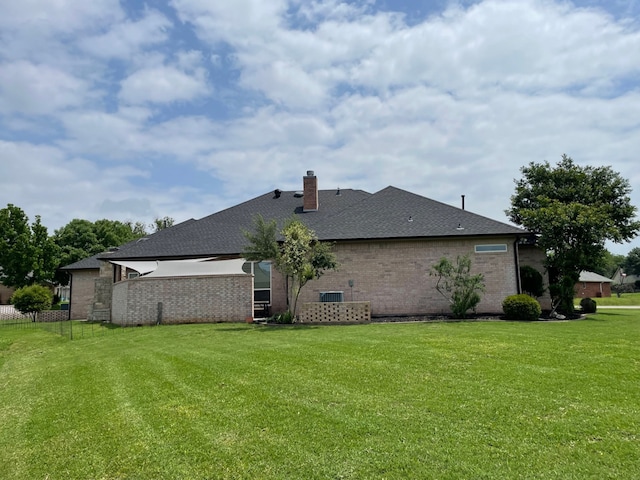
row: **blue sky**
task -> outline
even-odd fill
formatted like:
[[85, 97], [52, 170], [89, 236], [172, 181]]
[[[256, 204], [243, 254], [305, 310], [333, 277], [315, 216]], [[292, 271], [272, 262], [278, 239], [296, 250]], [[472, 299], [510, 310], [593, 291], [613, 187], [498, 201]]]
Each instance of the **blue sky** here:
[[[635, 1], [561, 1], [545, 0], [423, 1], [181, 0], [161, 1], [73, 0], [26, 0], [0, 3], [0, 206], [12, 203], [24, 209], [31, 219], [40, 214], [51, 232], [75, 218], [144, 221], [167, 215], [179, 221], [198, 218], [275, 189], [300, 189], [305, 171], [314, 169], [321, 188], [354, 188], [374, 192], [391, 185], [458, 206], [464, 193], [467, 209], [503, 222], [520, 168], [531, 162], [558, 162], [564, 152], [581, 165], [610, 165], [631, 182], [633, 205], [640, 205], [640, 171], [636, 157], [640, 149], [640, 5]], [[624, 255], [640, 241], [609, 248]]]

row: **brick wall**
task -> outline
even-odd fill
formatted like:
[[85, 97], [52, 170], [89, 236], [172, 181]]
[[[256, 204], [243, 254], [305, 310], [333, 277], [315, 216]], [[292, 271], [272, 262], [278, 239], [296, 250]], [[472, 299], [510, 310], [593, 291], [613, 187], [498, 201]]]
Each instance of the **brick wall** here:
[[[447, 314], [451, 311], [448, 302], [435, 290], [436, 278], [428, 275], [431, 268], [443, 255], [455, 262], [456, 256], [470, 254], [472, 261], [472, 273], [483, 273], [485, 280], [486, 290], [477, 309], [478, 313], [498, 313], [502, 311], [502, 302], [506, 296], [517, 293], [517, 284], [513, 237], [486, 239], [479, 238], [440, 240], [417, 240], [361, 242], [342, 242], [335, 245], [334, 250], [340, 265], [338, 270], [325, 273], [320, 279], [310, 281], [303, 289], [298, 304], [317, 302], [321, 291], [344, 291], [345, 301], [370, 301], [372, 316], [430, 314]], [[272, 285], [273, 311], [283, 311], [285, 307], [284, 280], [275, 270]], [[474, 253], [474, 246], [480, 244], [507, 244], [507, 253]], [[526, 253], [529, 259], [539, 261], [536, 256], [542, 254], [537, 250]], [[349, 279], [354, 281], [353, 290], [349, 286]]]
[[588, 298], [611, 297], [611, 284], [607, 282], [578, 282], [575, 287], [575, 296], [581, 298]]
[[544, 263], [546, 258], [544, 252], [535, 246], [527, 245], [521, 245], [519, 248], [519, 262], [521, 266], [529, 265], [539, 271], [543, 276], [544, 285], [546, 289], [544, 295], [538, 299], [543, 310], [551, 310], [551, 299], [548, 290], [549, 280]]
[[71, 309], [71, 319], [87, 319], [89, 306], [93, 304], [94, 300], [95, 283], [95, 279], [98, 278], [99, 272], [96, 268], [92, 270], [79, 270], [71, 272], [72, 276], [72, 295], [70, 307]]
[[161, 324], [226, 322], [243, 322], [249, 317], [253, 317], [253, 280], [251, 275], [222, 275], [218, 276], [206, 276], [151, 278], [140, 277], [114, 284], [111, 317], [112, 322], [121, 325], [142, 325], [156, 324], [160, 316]]
[[338, 323], [342, 324], [357, 323], [366, 323], [371, 321], [371, 313], [370, 302], [343, 302], [339, 303], [333, 302], [308, 302], [300, 306], [299, 313], [299, 323]]

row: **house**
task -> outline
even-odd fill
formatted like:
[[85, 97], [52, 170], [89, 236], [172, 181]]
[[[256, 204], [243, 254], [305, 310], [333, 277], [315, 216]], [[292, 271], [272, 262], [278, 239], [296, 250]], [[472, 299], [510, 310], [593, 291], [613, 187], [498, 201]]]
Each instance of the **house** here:
[[89, 307], [93, 304], [95, 291], [95, 281], [100, 275], [100, 268], [103, 263], [98, 258], [99, 254], [97, 254], [61, 268], [61, 270], [68, 272], [70, 277], [69, 287], [69, 299], [70, 319], [87, 319]]
[[[273, 313], [287, 310], [285, 279], [267, 262], [240, 262], [247, 241], [243, 232], [253, 230], [256, 214], [283, 225], [286, 220], [295, 216], [314, 231], [320, 240], [332, 242], [340, 267], [309, 283], [301, 293], [299, 304], [331, 300], [366, 303], [372, 316], [424, 315], [450, 313], [449, 304], [435, 289], [436, 278], [430, 275], [431, 267], [442, 257], [454, 258], [467, 254], [472, 256], [472, 273], [483, 273], [487, 285], [476, 311], [490, 313], [501, 312], [503, 298], [520, 292], [519, 266], [529, 265], [543, 272], [544, 254], [535, 246], [534, 236], [520, 228], [390, 186], [376, 193], [350, 189], [319, 190], [315, 173], [309, 170], [303, 178], [303, 188], [298, 191], [275, 190], [198, 220], [190, 220], [98, 257], [109, 266], [103, 274], [102, 305], [111, 310], [108, 316], [116, 323], [140, 323], [242, 320], [253, 315], [256, 304], [267, 304]], [[548, 299], [543, 299], [543, 308], [547, 308]]]
[[612, 278], [612, 284], [617, 285], [635, 285], [640, 279], [640, 275], [626, 274], [622, 268], [618, 268], [614, 274]]
[[611, 288], [612, 280], [596, 273], [587, 271], [582, 271], [580, 274], [579, 280], [574, 289], [576, 298], [581, 298], [611, 297]]
[[11, 297], [15, 291], [15, 289], [11, 287], [9, 287], [1, 283], [0, 284], [0, 305], [5, 305], [9, 304]]

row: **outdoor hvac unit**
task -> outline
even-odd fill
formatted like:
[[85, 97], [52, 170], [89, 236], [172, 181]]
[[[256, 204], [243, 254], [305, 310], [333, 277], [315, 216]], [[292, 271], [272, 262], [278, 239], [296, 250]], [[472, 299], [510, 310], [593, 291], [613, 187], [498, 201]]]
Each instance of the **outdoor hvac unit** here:
[[326, 292], [320, 292], [320, 302], [343, 302], [344, 300], [344, 292], [340, 291], [328, 291]]

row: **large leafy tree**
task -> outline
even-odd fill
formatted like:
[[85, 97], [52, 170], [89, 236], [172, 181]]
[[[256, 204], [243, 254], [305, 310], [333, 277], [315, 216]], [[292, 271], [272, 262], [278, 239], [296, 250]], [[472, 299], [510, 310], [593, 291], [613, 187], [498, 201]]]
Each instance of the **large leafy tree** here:
[[266, 222], [260, 215], [254, 219], [254, 232], [245, 232], [245, 236], [249, 242], [244, 253], [246, 259], [252, 261], [270, 260], [274, 262], [274, 267], [286, 277], [288, 286], [287, 301], [291, 313], [295, 318], [297, 311], [297, 304], [300, 293], [304, 286], [311, 280], [322, 276], [325, 271], [337, 268], [337, 262], [330, 243], [318, 241], [316, 234], [299, 220], [294, 218], [287, 221], [280, 233], [283, 241], [278, 242], [276, 238], [277, 225], [275, 221]]
[[624, 260], [623, 268], [625, 273], [632, 275], [640, 275], [640, 247], [634, 247], [628, 254]]
[[635, 219], [636, 209], [630, 202], [629, 194], [631, 190], [629, 182], [609, 167], [578, 166], [569, 156], [564, 155], [555, 167], [546, 162], [540, 164], [532, 163], [521, 169], [522, 179], [516, 181], [516, 192], [511, 198], [511, 207], [506, 213], [513, 222], [537, 234], [539, 246], [547, 252], [546, 266], [550, 275], [550, 291], [556, 307], [566, 313], [573, 313], [573, 289], [581, 271], [589, 269], [602, 258], [607, 240], [620, 243], [633, 239], [638, 233], [640, 222]]
[[[123, 222], [104, 219], [93, 222], [81, 219], [73, 219], [66, 225], [55, 231], [54, 240], [61, 250], [61, 259], [58, 266], [64, 266], [99, 253], [105, 252], [111, 248], [119, 246], [146, 235], [143, 224], [139, 223]], [[64, 272], [57, 272], [56, 277], [57, 283], [68, 284], [68, 275]]]
[[53, 279], [59, 256], [59, 249], [48, 235], [46, 227], [41, 224], [40, 216], [36, 216], [35, 222], [30, 226], [28, 217], [23, 210], [9, 203], [6, 208], [0, 209], [0, 281], [5, 285], [20, 288], [28, 285], [44, 283]]

